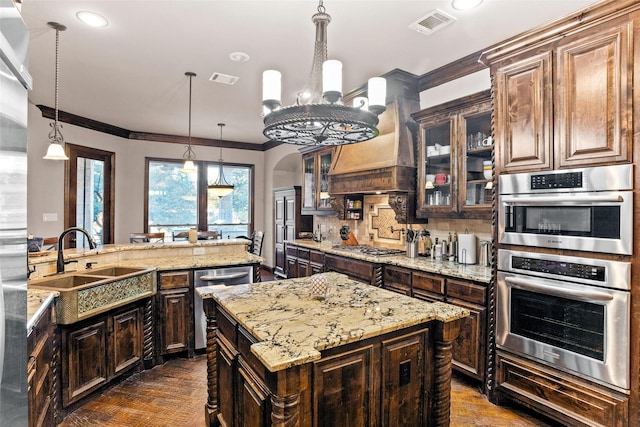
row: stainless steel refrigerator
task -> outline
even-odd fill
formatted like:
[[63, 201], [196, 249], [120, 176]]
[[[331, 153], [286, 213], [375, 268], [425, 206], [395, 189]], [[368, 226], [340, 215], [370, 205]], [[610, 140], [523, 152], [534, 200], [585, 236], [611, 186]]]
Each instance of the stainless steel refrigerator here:
[[26, 426], [28, 418], [27, 382], [26, 375], [27, 351], [26, 347], [27, 321], [26, 305], [27, 297], [27, 221], [26, 217], [27, 195], [27, 139], [28, 91], [31, 87], [32, 81], [27, 69], [29, 34], [20, 14], [12, 0], [0, 0], [0, 283], [1, 287], [0, 298], [0, 426]]

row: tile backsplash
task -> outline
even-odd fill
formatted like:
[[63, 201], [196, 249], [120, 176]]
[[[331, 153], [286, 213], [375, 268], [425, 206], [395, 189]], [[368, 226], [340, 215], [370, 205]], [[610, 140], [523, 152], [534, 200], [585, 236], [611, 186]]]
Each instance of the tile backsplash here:
[[[395, 220], [395, 213], [388, 203], [388, 195], [367, 195], [364, 199], [364, 211], [362, 220], [341, 220], [333, 216], [314, 216], [314, 231], [320, 226], [322, 236], [336, 244], [341, 244], [339, 231], [342, 226], [347, 225], [360, 244], [365, 244], [398, 248], [405, 248], [404, 231], [408, 224], [399, 224]], [[416, 230], [427, 229], [432, 239], [436, 237], [440, 239], [448, 238], [449, 233], [472, 233], [477, 235], [478, 240], [491, 240], [491, 220], [469, 219], [429, 219], [428, 224], [409, 224], [409, 228]]]

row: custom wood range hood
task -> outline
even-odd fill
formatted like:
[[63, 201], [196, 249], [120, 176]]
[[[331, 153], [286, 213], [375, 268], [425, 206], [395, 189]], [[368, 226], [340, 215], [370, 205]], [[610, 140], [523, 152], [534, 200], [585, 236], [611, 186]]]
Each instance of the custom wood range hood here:
[[[341, 204], [344, 195], [360, 193], [368, 194], [385, 193], [389, 194], [389, 202], [396, 212], [398, 222], [406, 222], [408, 217], [412, 217], [415, 210], [416, 172], [416, 148], [417, 128], [410, 115], [419, 110], [418, 76], [399, 70], [394, 70], [384, 76], [387, 80], [387, 110], [379, 116], [379, 136], [371, 140], [355, 144], [341, 146], [336, 148], [329, 173], [328, 190], [332, 198], [332, 205], [339, 214], [345, 209]], [[359, 92], [351, 96], [360, 96]]]

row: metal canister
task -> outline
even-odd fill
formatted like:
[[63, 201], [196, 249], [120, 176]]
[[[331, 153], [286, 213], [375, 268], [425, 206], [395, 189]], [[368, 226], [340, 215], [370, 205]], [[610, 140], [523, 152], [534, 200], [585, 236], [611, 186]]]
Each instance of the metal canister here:
[[479, 245], [480, 249], [479, 258], [479, 265], [484, 266], [490, 266], [490, 246], [491, 246], [489, 241], [483, 240], [484, 241], [480, 241]]

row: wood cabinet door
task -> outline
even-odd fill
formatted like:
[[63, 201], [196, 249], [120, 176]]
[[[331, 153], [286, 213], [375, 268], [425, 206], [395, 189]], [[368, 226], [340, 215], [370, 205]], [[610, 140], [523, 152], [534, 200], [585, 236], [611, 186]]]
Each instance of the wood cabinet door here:
[[160, 332], [160, 355], [188, 350], [189, 344], [189, 326], [188, 322], [190, 302], [190, 295], [189, 288], [181, 288], [172, 290], [161, 291], [156, 295], [160, 302], [159, 309], [162, 318], [158, 319], [158, 328]]
[[623, 23], [616, 25], [611, 23], [589, 30], [590, 34], [573, 41], [564, 42], [557, 50], [556, 92], [555, 107], [556, 132], [555, 141], [559, 167], [572, 167], [609, 162], [630, 162], [633, 133], [632, 116], [632, 96], [633, 54], [629, 39], [633, 32], [633, 23], [625, 19]]
[[218, 345], [217, 359], [218, 397], [219, 410], [218, 419], [222, 426], [230, 426], [234, 425], [235, 419], [235, 387], [234, 374], [237, 352], [224, 336], [218, 335], [217, 339]]
[[110, 343], [109, 377], [110, 379], [124, 372], [142, 360], [142, 344], [143, 340], [142, 331], [142, 315], [141, 308], [136, 307], [120, 313], [115, 314], [109, 318], [110, 322], [111, 337], [109, 337]]
[[454, 341], [452, 350], [453, 368], [481, 381], [485, 380], [486, 330], [486, 307], [479, 305], [470, 303], [460, 300], [448, 298], [446, 302], [468, 309], [471, 315], [463, 319], [459, 334]]
[[376, 264], [366, 261], [345, 257], [338, 256], [330, 254], [325, 254], [325, 271], [333, 271], [345, 274], [355, 280], [370, 284], [374, 286], [381, 287], [383, 283], [382, 278], [382, 267], [380, 264]]
[[256, 427], [271, 426], [271, 408], [270, 395], [268, 390], [264, 384], [248, 365], [247, 365], [240, 358], [238, 365], [237, 378], [238, 382], [237, 403], [237, 421], [236, 426]]
[[314, 363], [313, 408], [313, 418], [318, 421], [314, 426], [323, 427], [347, 426], [354, 427], [365, 427], [377, 425], [376, 408], [378, 382], [375, 377], [377, 371], [373, 365], [374, 351], [372, 345], [367, 347], [327, 358], [319, 362]]
[[307, 277], [311, 275], [311, 266], [309, 261], [307, 260], [298, 259], [297, 261], [298, 269], [298, 273], [297, 277]]
[[[424, 380], [428, 377], [429, 370], [427, 365], [429, 358], [424, 356], [425, 342], [429, 330], [422, 330], [413, 334], [382, 342], [382, 368], [381, 403], [382, 401], [381, 426], [394, 426], [403, 427], [424, 426], [428, 425], [428, 411], [420, 402], [424, 402], [425, 388]], [[406, 410], [406, 408], [415, 408], [416, 410]]]
[[62, 336], [63, 353], [62, 360], [62, 402], [65, 407], [90, 393], [99, 387], [107, 383], [108, 376], [106, 354], [107, 318], [102, 317], [78, 329], [63, 329]]
[[551, 66], [552, 52], [548, 51], [500, 67], [495, 70], [495, 132], [496, 162], [499, 170], [506, 172], [519, 172], [527, 170], [551, 169], [553, 164], [551, 143], [553, 125], [552, 108], [552, 71]]
[[383, 268], [383, 288], [409, 296], [411, 296], [411, 270], [403, 268], [386, 265]]
[[287, 256], [286, 259], [286, 270], [287, 278], [297, 278], [299, 273], [298, 270], [298, 265], [297, 258]]

